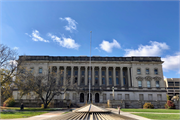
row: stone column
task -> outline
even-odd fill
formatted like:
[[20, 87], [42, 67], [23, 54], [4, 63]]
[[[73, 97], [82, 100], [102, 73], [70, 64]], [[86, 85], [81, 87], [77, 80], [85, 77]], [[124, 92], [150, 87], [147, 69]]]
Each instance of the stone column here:
[[65, 86], [66, 82], [66, 67], [68, 66], [64, 66], [64, 79], [63, 83]]
[[131, 87], [130, 76], [130, 69], [129, 68], [131, 67], [127, 67], [128, 77], [128, 86]]
[[99, 84], [101, 87], [102, 83], [102, 70], [101, 72], [102, 67], [100, 65], [99, 67]]
[[107, 65], [106, 70], [106, 86], [109, 86], [109, 67]]
[[116, 86], [116, 67], [113, 67], [113, 74], [114, 86]]
[[80, 78], [81, 69], [80, 71], [81, 67], [82, 66], [78, 66], [78, 87], [80, 84], [80, 80], [81, 76]]
[[121, 83], [121, 87], [124, 86], [123, 79], [123, 67], [121, 67], [120, 73]]
[[88, 73], [87, 75], [88, 70], [87, 72], [88, 66], [85, 66], [85, 85], [87, 85], [87, 84]]
[[56, 84], [58, 84], [58, 82], [60, 79], [59, 70], [59, 66], [57, 66], [57, 75]]
[[92, 85], [93, 87], [95, 83], [95, 79], [94, 68], [96, 67], [92, 66]]
[[132, 88], [134, 86], [133, 83], [133, 77], [132, 72], [133, 74], [132, 68], [131, 66], [131, 76]]
[[74, 74], [73, 69], [74, 71], [74, 66], [71, 66], [71, 85], [73, 85], [73, 79], [74, 77], [73, 76]]

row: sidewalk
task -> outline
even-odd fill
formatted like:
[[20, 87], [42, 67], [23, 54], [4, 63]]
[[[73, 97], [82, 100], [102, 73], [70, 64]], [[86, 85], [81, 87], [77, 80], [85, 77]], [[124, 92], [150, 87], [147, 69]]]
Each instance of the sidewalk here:
[[[132, 118], [132, 119], [143, 120], [150, 120], [152, 119], [145, 118], [140, 116], [134, 115], [129, 112], [126, 112], [120, 111], [120, 115], [121, 115]], [[105, 108], [111, 110], [111, 112], [116, 113], [114, 114], [118, 114], [118, 109], [112, 108]]]

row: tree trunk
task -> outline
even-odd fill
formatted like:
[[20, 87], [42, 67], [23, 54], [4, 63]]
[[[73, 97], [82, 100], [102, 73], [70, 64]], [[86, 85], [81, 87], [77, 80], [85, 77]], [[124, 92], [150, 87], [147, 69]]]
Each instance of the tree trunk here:
[[44, 108], [47, 108], [47, 103], [44, 103]]

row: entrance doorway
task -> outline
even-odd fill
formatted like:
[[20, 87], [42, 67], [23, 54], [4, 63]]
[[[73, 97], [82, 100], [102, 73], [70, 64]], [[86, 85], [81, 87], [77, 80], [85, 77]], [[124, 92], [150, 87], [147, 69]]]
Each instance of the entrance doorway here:
[[96, 93], [95, 96], [95, 102], [98, 103], [99, 103], [99, 93]]
[[82, 92], [80, 95], [80, 102], [83, 103], [84, 103], [84, 94]]

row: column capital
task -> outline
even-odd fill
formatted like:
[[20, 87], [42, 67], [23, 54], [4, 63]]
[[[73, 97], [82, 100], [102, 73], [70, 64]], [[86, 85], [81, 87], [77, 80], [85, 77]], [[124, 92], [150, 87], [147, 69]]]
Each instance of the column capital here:
[[123, 68], [124, 67], [120, 67], [121, 71]]
[[71, 66], [71, 68], [74, 68], [74, 66]]
[[85, 66], [86, 70], [88, 67], [89, 66]]
[[99, 66], [99, 68], [102, 68], [102, 66]]
[[106, 66], [106, 68], [109, 68], [109, 66]]
[[62, 66], [66, 69], [68, 67], [66, 66]]
[[78, 66], [78, 68], [81, 68], [81, 66]]
[[113, 65], [113, 69], [116, 69], [115, 65], [114, 67]]

